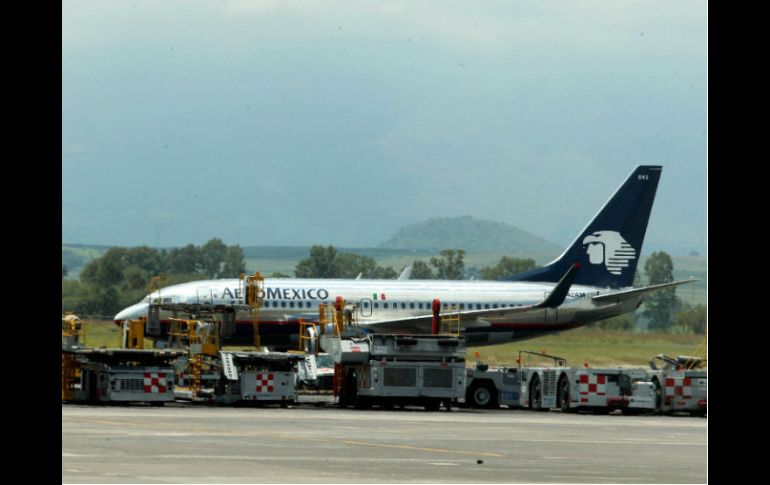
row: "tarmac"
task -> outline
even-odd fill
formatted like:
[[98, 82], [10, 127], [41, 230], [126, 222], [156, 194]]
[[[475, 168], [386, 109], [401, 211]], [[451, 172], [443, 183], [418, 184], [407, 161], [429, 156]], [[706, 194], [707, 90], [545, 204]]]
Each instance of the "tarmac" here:
[[707, 483], [707, 419], [684, 416], [638, 416], [570, 414], [554, 411], [456, 409], [428, 412], [418, 408], [390, 410], [346, 410], [307, 403], [286, 409], [278, 407], [243, 408], [217, 407], [173, 403], [163, 407], [62, 405], [62, 483], [542, 483]]

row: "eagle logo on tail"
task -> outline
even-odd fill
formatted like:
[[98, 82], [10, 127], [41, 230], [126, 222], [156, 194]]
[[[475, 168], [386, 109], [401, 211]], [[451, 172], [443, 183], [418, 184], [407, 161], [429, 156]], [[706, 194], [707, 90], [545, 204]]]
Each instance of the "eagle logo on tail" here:
[[621, 275], [624, 269], [629, 266], [629, 261], [636, 258], [636, 251], [617, 231], [597, 231], [584, 238], [583, 242], [591, 264], [604, 264], [609, 272], [614, 275]]

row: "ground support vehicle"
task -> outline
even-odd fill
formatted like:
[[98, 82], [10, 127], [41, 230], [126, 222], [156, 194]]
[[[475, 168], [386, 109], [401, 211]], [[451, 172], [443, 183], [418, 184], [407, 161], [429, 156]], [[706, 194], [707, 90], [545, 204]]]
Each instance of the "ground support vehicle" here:
[[335, 364], [334, 394], [338, 399], [338, 404], [343, 407], [352, 405], [358, 408], [366, 408], [377, 405], [387, 408], [395, 406], [418, 405], [428, 410], [438, 410], [443, 403], [448, 410], [465, 396], [465, 337], [438, 335], [410, 335], [370, 334], [359, 336], [322, 338], [322, 345], [333, 357]]
[[554, 360], [552, 366], [530, 366], [490, 368], [482, 363], [467, 371], [467, 382], [466, 403], [471, 407], [492, 408], [504, 405], [510, 408], [524, 407], [536, 410], [560, 409], [566, 412], [587, 410], [602, 413], [620, 409], [630, 414], [655, 411], [655, 385], [651, 380], [649, 371], [644, 368], [581, 368], [567, 367], [565, 359], [540, 352], [520, 351], [517, 363], [521, 364], [523, 355]]
[[650, 381], [654, 383], [656, 394], [656, 408], [658, 412], [667, 413], [686, 412], [692, 415], [705, 416], [707, 412], [707, 375], [706, 360], [699, 357], [683, 356], [672, 357], [662, 354], [653, 357], [650, 362]]
[[214, 391], [213, 402], [221, 404], [270, 403], [279, 403], [284, 406], [296, 402], [297, 364], [305, 359], [304, 355], [294, 353], [270, 352], [220, 351], [221, 365], [221, 374]]
[[63, 384], [63, 401], [98, 403], [131, 402], [143, 402], [160, 405], [174, 400], [174, 368], [171, 362], [183, 354], [179, 351], [171, 350], [105, 349], [74, 349], [62, 351], [64, 360], [77, 366], [79, 379]]
[[312, 354], [307, 354], [304, 361], [298, 362], [298, 374], [299, 382], [298, 386], [302, 389], [310, 389], [316, 391], [332, 391], [334, 375], [334, 361], [328, 353], [320, 353], [316, 355]]

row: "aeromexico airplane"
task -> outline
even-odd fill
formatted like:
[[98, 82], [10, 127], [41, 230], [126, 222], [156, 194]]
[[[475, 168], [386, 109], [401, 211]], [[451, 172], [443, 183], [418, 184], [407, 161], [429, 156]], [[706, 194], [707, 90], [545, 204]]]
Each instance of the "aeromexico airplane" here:
[[[316, 319], [318, 304], [335, 302], [340, 297], [354, 306], [361, 330], [377, 333], [431, 333], [435, 314], [447, 314], [449, 306], [455, 306], [459, 312], [462, 331], [469, 345], [489, 345], [535, 337], [578, 327], [635, 310], [640, 305], [645, 294], [668, 287], [695, 281], [691, 279], [632, 289], [633, 280], [662, 168], [658, 166], [638, 166], [570, 245], [558, 258], [543, 267], [512, 276], [505, 281], [290, 279], [265, 279], [264, 302], [259, 314], [259, 331], [262, 344], [278, 350], [298, 346], [299, 318]], [[197, 304], [207, 306], [222, 312], [233, 325], [223, 325], [223, 337], [234, 344], [253, 342], [251, 316], [244, 300], [244, 281], [237, 279], [197, 281], [163, 288], [150, 294], [140, 302], [123, 310], [114, 317], [117, 323], [147, 315], [150, 302], [160, 302], [165, 306]], [[166, 333], [171, 312], [163, 309], [160, 313], [160, 337]]]

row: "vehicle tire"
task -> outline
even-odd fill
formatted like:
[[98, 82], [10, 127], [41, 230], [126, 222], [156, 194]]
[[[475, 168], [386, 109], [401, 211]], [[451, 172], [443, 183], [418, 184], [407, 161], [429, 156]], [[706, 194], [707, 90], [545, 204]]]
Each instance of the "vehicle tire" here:
[[654, 414], [662, 414], [663, 410], [663, 390], [657, 378], [653, 378], [653, 382], [655, 387], [655, 409]]
[[473, 385], [469, 391], [468, 396], [466, 399], [472, 407], [481, 408], [490, 408], [497, 407], [497, 390], [490, 382], [480, 382]]
[[424, 405], [424, 410], [432, 412], [439, 411], [441, 403], [441, 401], [437, 399], [431, 399], [426, 401]]
[[560, 409], [564, 412], [571, 412], [570, 403], [570, 384], [569, 380], [564, 375], [559, 382], [559, 388], [558, 401]]
[[540, 382], [539, 378], [536, 374], [532, 380], [530, 384], [529, 403], [530, 408], [534, 410], [541, 411], [546, 410], [542, 408], [542, 386]]
[[370, 399], [366, 396], [357, 395], [355, 403], [355, 408], [358, 409], [370, 409], [371, 405]]
[[339, 402], [340, 407], [347, 407], [356, 403], [357, 393], [357, 380], [355, 370], [350, 369], [345, 372], [342, 390]]

